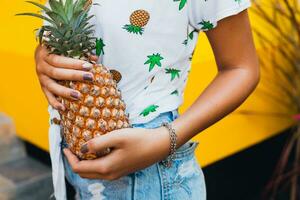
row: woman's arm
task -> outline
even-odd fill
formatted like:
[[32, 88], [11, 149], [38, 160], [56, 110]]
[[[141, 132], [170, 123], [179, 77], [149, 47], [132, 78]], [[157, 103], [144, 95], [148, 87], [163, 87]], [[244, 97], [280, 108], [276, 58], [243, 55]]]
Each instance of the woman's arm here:
[[[254, 89], [259, 81], [259, 65], [253, 42], [247, 11], [244, 11], [236, 15], [220, 20], [218, 26], [212, 30], [208, 31], [207, 34], [215, 55], [219, 71], [216, 77], [188, 110], [172, 122], [178, 135], [178, 147], [186, 142], [198, 133], [213, 124], [238, 107]], [[155, 129], [129, 128], [116, 130], [104, 135], [88, 141], [82, 148], [82, 152], [93, 152], [102, 151], [111, 146], [114, 150], [106, 156], [93, 160], [89, 160], [79, 161], [77, 157], [71, 153], [69, 149], [64, 149], [65, 154], [74, 172], [78, 173], [81, 177], [113, 180], [130, 173], [144, 168], [165, 158], [169, 152], [170, 141], [167, 129], [163, 126]]]
[[208, 38], [213, 50], [218, 68], [218, 74], [214, 79], [197, 99], [182, 115], [173, 122], [175, 130], [177, 131], [178, 137], [178, 144], [179, 146], [183, 144], [198, 133], [212, 125], [237, 108], [248, 97], [258, 84], [260, 77], [260, 73], [258, 60], [254, 44], [247, 10], [245, 10], [236, 15], [232, 16], [219, 21], [218, 26], [215, 28], [206, 32]]

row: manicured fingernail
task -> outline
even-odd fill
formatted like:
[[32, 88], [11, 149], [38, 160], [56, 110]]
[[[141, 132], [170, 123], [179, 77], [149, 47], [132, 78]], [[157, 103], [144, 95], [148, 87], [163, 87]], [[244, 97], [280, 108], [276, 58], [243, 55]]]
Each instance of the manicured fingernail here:
[[84, 74], [83, 77], [84, 80], [89, 81], [93, 81], [93, 76], [90, 74]]
[[89, 151], [88, 148], [87, 142], [86, 144], [82, 145], [81, 150], [80, 148], [81, 153], [85, 154], [86, 153]]
[[78, 92], [72, 91], [70, 95], [72, 98], [79, 99], [79, 93]]
[[93, 66], [91, 63], [87, 62], [83, 64], [82, 67], [84, 70], [90, 70]]

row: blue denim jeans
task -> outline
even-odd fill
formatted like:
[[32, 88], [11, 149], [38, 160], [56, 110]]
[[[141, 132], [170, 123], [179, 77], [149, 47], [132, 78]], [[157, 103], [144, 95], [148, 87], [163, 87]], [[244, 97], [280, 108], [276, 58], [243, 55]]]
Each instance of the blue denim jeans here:
[[[206, 200], [206, 189], [204, 175], [202, 170], [195, 157], [194, 150], [198, 146], [198, 142], [189, 141], [177, 149], [175, 159], [171, 168], [164, 167], [160, 162], [154, 164], [146, 168], [127, 175], [113, 181], [94, 179], [88, 179], [82, 178], [77, 174], [73, 172], [67, 160], [63, 155], [63, 158], [67, 180], [72, 184], [79, 195], [81, 200], [98, 200], [102, 199], [109, 200]], [[162, 122], [170, 122], [178, 117], [178, 110], [172, 110], [161, 114], [157, 117], [149, 122], [141, 124], [133, 124], [133, 127], [150, 128], [155, 128], [161, 126]]]

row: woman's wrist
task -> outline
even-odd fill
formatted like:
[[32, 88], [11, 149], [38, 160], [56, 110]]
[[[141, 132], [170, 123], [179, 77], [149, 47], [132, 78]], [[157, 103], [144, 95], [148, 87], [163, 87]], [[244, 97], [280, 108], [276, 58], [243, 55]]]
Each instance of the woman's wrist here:
[[160, 150], [164, 156], [165, 157], [169, 155], [170, 151], [170, 138], [168, 129], [166, 129], [166, 128], [162, 126], [154, 129], [153, 128], [154, 133], [152, 134], [155, 135], [154, 144], [155, 142], [155, 148], [161, 149]]
[[156, 128], [154, 135], [158, 135], [159, 139], [160, 140], [155, 140], [158, 141], [160, 141], [158, 145], [157, 142], [156, 142], [157, 148], [161, 149], [163, 153], [161, 153], [162, 159], [162, 164], [166, 167], [171, 167], [175, 154], [175, 152], [179, 146], [178, 147], [177, 140], [177, 135], [176, 131], [173, 127], [172, 121], [171, 123], [164, 123], [158, 128]]
[[175, 157], [175, 153], [177, 149], [177, 135], [175, 130], [172, 125], [172, 123], [166, 122], [165, 122], [161, 124], [164, 127], [168, 130], [170, 142], [169, 150], [169, 154], [167, 158], [163, 161], [164, 166], [169, 167], [173, 166], [172, 165], [173, 160]]

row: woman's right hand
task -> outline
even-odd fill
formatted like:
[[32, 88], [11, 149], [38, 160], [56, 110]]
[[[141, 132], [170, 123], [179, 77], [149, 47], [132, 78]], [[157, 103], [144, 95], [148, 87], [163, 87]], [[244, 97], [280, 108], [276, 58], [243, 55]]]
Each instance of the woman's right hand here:
[[[73, 99], [79, 99], [81, 95], [79, 91], [68, 88], [61, 85], [56, 82], [56, 80], [66, 80], [83, 81], [81, 80], [90, 81], [94, 80], [93, 74], [89, 70], [94, 66], [90, 63], [82, 60], [70, 58], [53, 54], [49, 54], [48, 50], [44, 46], [39, 45], [36, 49], [35, 54], [36, 72], [42, 89], [50, 105], [59, 110], [66, 110], [62, 103], [58, 101], [57, 97], [61, 97]], [[98, 61], [98, 56], [91, 56], [90, 60]]]

